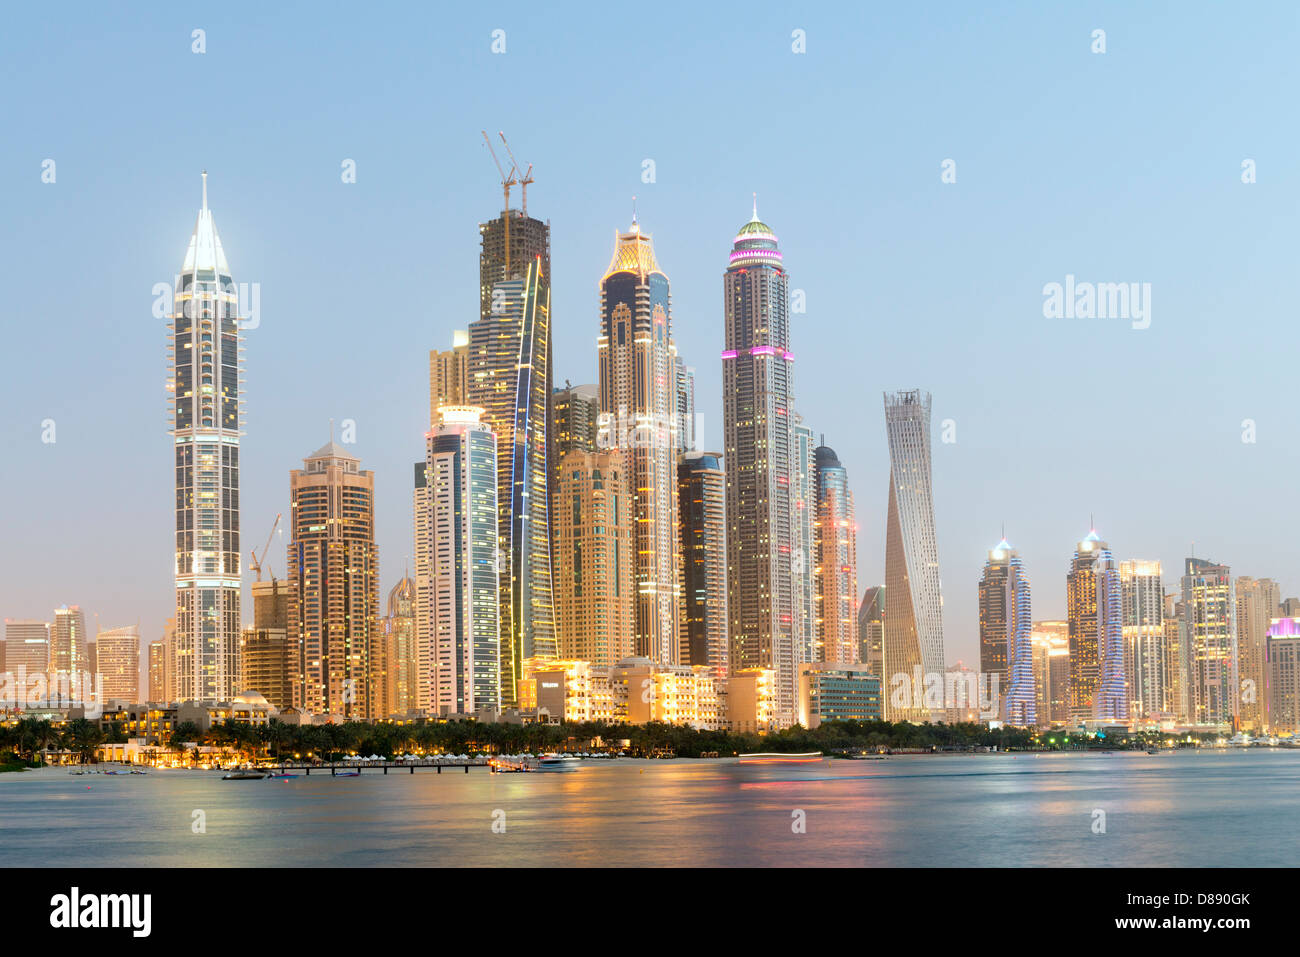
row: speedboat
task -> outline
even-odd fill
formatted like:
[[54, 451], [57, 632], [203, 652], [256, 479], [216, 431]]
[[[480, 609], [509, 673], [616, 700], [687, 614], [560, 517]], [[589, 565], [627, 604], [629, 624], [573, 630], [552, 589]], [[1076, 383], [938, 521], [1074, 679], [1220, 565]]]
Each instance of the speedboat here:
[[261, 780], [267, 776], [264, 772], [252, 770], [237, 770], [223, 775], [222, 780]]
[[549, 753], [541, 756], [538, 762], [538, 771], [573, 771], [578, 769], [580, 765], [580, 759], [573, 755], [553, 753]]

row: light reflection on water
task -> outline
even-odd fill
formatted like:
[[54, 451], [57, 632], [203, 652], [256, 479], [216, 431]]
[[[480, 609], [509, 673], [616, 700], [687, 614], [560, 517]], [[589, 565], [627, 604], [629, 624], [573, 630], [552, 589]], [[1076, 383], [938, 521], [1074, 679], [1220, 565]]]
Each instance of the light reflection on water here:
[[[592, 761], [570, 774], [404, 773], [333, 779], [322, 773], [287, 781], [221, 781], [219, 772], [155, 771], [146, 776], [73, 776], [59, 769], [0, 775], [0, 865], [99, 866], [428, 866], [705, 866], [750, 865], [868, 866], [1075, 865], [1104, 866], [1291, 866], [1300, 832], [1300, 753], [1256, 750], [1170, 754], [897, 756], [881, 762], [832, 761], [798, 766], [740, 766], [733, 761]], [[194, 808], [206, 812], [206, 834], [190, 831]], [[806, 834], [792, 832], [794, 810], [806, 813]], [[1106, 812], [1106, 834], [1092, 832], [1096, 809]], [[505, 811], [506, 833], [492, 832], [495, 810]]]

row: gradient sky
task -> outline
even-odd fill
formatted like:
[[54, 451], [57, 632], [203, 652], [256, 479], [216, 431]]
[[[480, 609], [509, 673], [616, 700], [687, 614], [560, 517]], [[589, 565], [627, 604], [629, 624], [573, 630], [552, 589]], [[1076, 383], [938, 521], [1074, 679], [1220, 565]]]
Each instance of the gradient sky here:
[[[1294, 348], [1300, 16], [1294, 4], [1001, 4], [978, 13], [965, 4], [529, 4], [468, 12], [457, 5], [226, 4], [219, 7], [25, 5], [8, 10], [0, 47], [0, 257], [7, 319], [0, 390], [0, 617], [50, 617], [55, 606], [77, 602], [104, 627], [140, 622], [145, 640], [159, 638], [172, 606], [172, 478], [164, 323], [151, 317], [152, 287], [179, 270], [200, 202], [200, 168], [209, 170], [210, 205], [237, 282], [261, 283], [261, 327], [248, 332], [242, 510], [244, 553], [261, 546], [277, 511], [288, 512], [288, 472], [328, 439], [329, 418], [355, 420], [361, 465], [376, 471], [382, 603], [412, 553], [411, 474], [427, 423], [427, 353], [477, 316], [477, 223], [498, 214], [501, 188], [478, 131], [505, 129], [519, 160], [536, 165], [529, 211], [552, 222], [555, 381], [596, 381], [597, 284], [637, 194], [639, 216], [672, 283], [674, 337], [696, 373], [706, 443], [721, 444], [722, 277], [731, 241], [757, 190], [760, 214], [779, 236], [793, 288], [806, 290], [808, 311], [792, 318], [797, 408], [847, 466], [857, 500], [861, 585], [882, 581], [888, 469], [881, 391], [921, 387], [934, 393], [934, 480], [948, 660], [977, 661], [976, 580], [1002, 525], [1028, 565], [1036, 618], [1064, 617], [1064, 573], [1091, 514], [1118, 557], [1162, 559], [1170, 589], [1190, 548], [1243, 574], [1278, 578], [1286, 595], [1300, 590], [1292, 506], [1300, 453], [1287, 361]], [[1143, 331], [1122, 320], [1044, 319], [1042, 287], [1065, 279], [1152, 284], [1152, 323]], [[268, 565], [282, 576], [287, 536], [278, 536]], [[939, 422], [955, 419], [956, 443], [939, 442]], [[940, 183], [941, 162], [956, 160], [957, 183]], [[1256, 161], [1258, 183], [1241, 183], [1242, 160]], [[793, 29], [806, 30], [807, 53], [791, 53]], [[57, 161], [57, 183], [40, 182], [44, 159]], [[339, 164], [351, 158], [359, 181], [343, 185]], [[191, 53], [193, 29], [206, 30], [206, 54]], [[490, 53], [495, 28], [506, 30], [506, 54]], [[1095, 28], [1106, 30], [1106, 54], [1090, 52]], [[56, 420], [57, 442], [40, 441], [45, 418]], [[1242, 443], [1242, 420], [1254, 419], [1258, 441]], [[657, 182], [640, 181], [645, 158], [656, 161]]]

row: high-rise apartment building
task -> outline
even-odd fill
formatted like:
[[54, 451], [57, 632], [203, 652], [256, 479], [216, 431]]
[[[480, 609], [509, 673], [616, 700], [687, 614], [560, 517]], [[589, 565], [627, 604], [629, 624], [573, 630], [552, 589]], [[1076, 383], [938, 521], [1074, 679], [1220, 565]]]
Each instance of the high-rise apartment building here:
[[1226, 728], [1232, 725], [1238, 714], [1236, 603], [1229, 566], [1192, 557], [1186, 559], [1182, 583], [1182, 599], [1186, 620], [1189, 690], [1188, 698], [1190, 724]]
[[416, 543], [416, 641], [420, 672], [420, 706], [434, 714], [459, 714], [501, 709], [503, 699], [502, 678], [509, 673], [502, 668], [501, 555], [499, 549], [498, 438], [478, 407], [446, 406], [441, 409], [439, 426], [427, 435], [424, 495], [427, 515]]
[[1122, 625], [1122, 597], [1118, 568], [1108, 545], [1093, 530], [1077, 545], [1067, 577], [1067, 615], [1069, 623], [1070, 673], [1070, 715], [1072, 720], [1127, 721], [1128, 713]]
[[678, 452], [688, 452], [698, 449], [697, 422], [695, 408], [695, 369], [687, 365], [677, 353], [675, 343], [672, 348], [674, 380], [674, 408], [677, 421], [676, 435]]
[[6, 670], [16, 676], [21, 671], [28, 675], [43, 674], [50, 670], [50, 624], [44, 621], [11, 619], [5, 618]]
[[438, 409], [445, 405], [463, 405], [468, 402], [469, 382], [469, 335], [467, 330], [456, 330], [453, 334], [453, 344], [451, 349], [443, 351], [431, 350], [429, 354], [430, 410], [430, 429], [436, 428], [438, 421]]
[[418, 689], [419, 659], [416, 622], [416, 585], [414, 579], [407, 574], [390, 591], [388, 599], [388, 612], [381, 624], [382, 640], [385, 646], [386, 674], [383, 715], [405, 715], [418, 710]]
[[1266, 707], [1264, 699], [1266, 642], [1270, 626], [1278, 611], [1281, 601], [1279, 584], [1273, 580], [1239, 576], [1236, 580], [1236, 610], [1238, 645], [1238, 680], [1240, 725], [1243, 730], [1258, 731], [1263, 725]]
[[78, 605], [56, 608], [50, 631], [49, 660], [49, 672], [53, 675], [74, 676], [91, 670], [87, 636], [84, 614]]
[[724, 277], [723, 426], [727, 482], [729, 597], [732, 670], [769, 669], [776, 673], [776, 724], [787, 727], [796, 721], [797, 676], [795, 568], [796, 554], [793, 476], [795, 467], [791, 345], [789, 315], [789, 279], [775, 233], [757, 217], [756, 205], [753, 217], [737, 231]]
[[1037, 718], [1040, 726], [1063, 725], [1069, 723], [1069, 680], [1070, 674], [1069, 625], [1067, 621], [1034, 621], [1031, 642], [1033, 646]]
[[1265, 683], [1262, 689], [1263, 725], [1271, 735], [1300, 735], [1300, 619], [1292, 617], [1280, 617], [1272, 620], [1266, 634], [1264, 649], [1264, 668]]
[[629, 232], [617, 234], [614, 255], [600, 283], [601, 314], [598, 344], [600, 406], [597, 447], [624, 451], [629, 491], [632, 497], [636, 586], [636, 654], [650, 659], [657, 667], [679, 664], [680, 552], [678, 536], [677, 415], [669, 279], [656, 262], [652, 240], [634, 221]]
[[632, 493], [629, 489], [625, 453], [617, 450], [597, 452], [574, 448], [561, 459], [553, 507], [556, 606], [559, 617], [561, 659], [586, 661], [605, 668], [633, 655], [635, 640], [635, 567]]
[[792, 431], [791, 507], [792, 511], [792, 573], [793, 645], [796, 664], [817, 662], [819, 641], [817, 575], [817, 541], [816, 537], [817, 501], [816, 450], [818, 443], [812, 429], [805, 424], [801, 416], [795, 413]]
[[500, 696], [504, 707], [515, 707], [523, 660], [530, 658], [552, 659], [558, 656], [551, 562], [549, 504], [548, 418], [551, 399], [549, 285], [541, 254], [511, 267], [510, 277], [497, 280], [492, 288], [487, 314], [469, 326], [469, 404], [482, 410], [482, 420], [497, 436], [498, 547], [501, 553], [500, 600]]
[[883, 650], [885, 590], [883, 584], [866, 588], [859, 603], [858, 626], [860, 647], [858, 659], [878, 676], [882, 676], [882, 656]]
[[826, 663], [857, 664], [859, 652], [857, 601], [857, 549], [855, 509], [847, 473], [833, 449], [821, 444], [815, 451], [816, 497], [816, 517], [815, 522], [818, 631], [818, 660]]
[[1164, 599], [1161, 564], [1157, 561], [1126, 560], [1119, 563], [1122, 601], [1122, 630], [1130, 716], [1136, 719], [1153, 719], [1165, 712], [1169, 677], [1167, 671], [1168, 654], [1165, 648]]
[[553, 390], [551, 398], [551, 417], [550, 450], [553, 477], [558, 479], [559, 462], [571, 451], [596, 451], [597, 421], [599, 410], [598, 386], [591, 384], [572, 385], [566, 382], [563, 388], [558, 387]]
[[680, 658], [682, 665], [710, 667], [717, 678], [727, 677], [729, 665], [729, 647], [727, 603], [726, 472], [721, 454], [707, 452], [686, 452], [678, 466], [683, 589], [682, 644]]
[[1030, 584], [1019, 554], [1004, 538], [990, 551], [979, 584], [980, 649], [981, 653], [980, 680], [986, 682], [992, 695], [993, 676], [997, 676], [998, 697], [997, 712], [1008, 724], [1019, 727], [1032, 727], [1038, 723], [1032, 636], [1033, 628]]
[[299, 659], [294, 673], [301, 676], [294, 704], [313, 714], [335, 714], [359, 721], [374, 718], [371, 679], [371, 643], [375, 640], [378, 615], [378, 553], [375, 538], [374, 473], [360, 468], [360, 461], [332, 440], [304, 460], [304, 468], [290, 472], [291, 540], [288, 549], [289, 614], [288, 635], [290, 649]]
[[148, 648], [148, 692], [147, 701], [151, 703], [165, 701], [167, 697], [165, 685], [166, 665], [166, 643], [161, 639], [150, 642]]
[[95, 642], [97, 655], [96, 668], [102, 679], [102, 701], [116, 700], [140, 704], [140, 638], [139, 627], [135, 625], [99, 631]]
[[1191, 710], [1189, 702], [1190, 678], [1190, 657], [1188, 653], [1187, 626], [1185, 608], [1178, 593], [1166, 593], [1164, 597], [1164, 640], [1166, 685], [1164, 699], [1164, 711], [1173, 715], [1179, 724], [1189, 723]]
[[241, 585], [239, 499], [239, 449], [242, 401], [239, 296], [208, 205], [205, 171], [202, 203], [180, 274], [169, 325], [171, 361], [170, 381], [175, 490], [175, 697], [179, 700], [227, 700], [234, 695], [241, 620]]
[[890, 460], [890, 481], [886, 530], [886, 563], [883, 674], [888, 720], [926, 721], [931, 717], [927, 708], [912, 695], [906, 707], [895, 707], [890, 691], [895, 675], [905, 675], [910, 683], [917, 667], [924, 676], [945, 674], [941, 592], [931, 473], [931, 398], [929, 393], [913, 390], [884, 395], [884, 404]]
[[302, 677], [297, 670], [301, 659], [296, 647], [291, 649], [289, 640], [290, 586], [289, 581], [273, 578], [256, 581], [251, 584], [254, 612], [253, 627], [243, 629], [241, 636], [239, 692], [257, 692], [280, 711], [294, 707], [294, 691], [302, 687]]

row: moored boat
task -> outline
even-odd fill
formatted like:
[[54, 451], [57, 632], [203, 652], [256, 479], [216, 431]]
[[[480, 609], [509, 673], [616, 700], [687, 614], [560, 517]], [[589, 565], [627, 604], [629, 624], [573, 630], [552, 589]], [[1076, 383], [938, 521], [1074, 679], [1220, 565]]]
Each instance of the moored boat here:
[[252, 770], [237, 770], [223, 775], [222, 780], [261, 780], [267, 776], [264, 772]]

